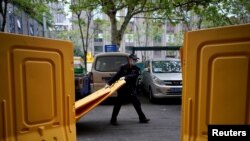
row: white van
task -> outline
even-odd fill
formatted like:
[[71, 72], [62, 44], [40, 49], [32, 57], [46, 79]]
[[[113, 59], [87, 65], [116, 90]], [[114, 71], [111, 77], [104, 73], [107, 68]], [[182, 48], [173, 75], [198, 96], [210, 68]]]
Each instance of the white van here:
[[143, 88], [149, 95], [150, 101], [154, 102], [154, 99], [161, 98], [177, 97], [181, 97], [182, 91], [182, 81], [181, 64], [180, 59], [172, 58], [167, 58], [165, 59], [155, 59], [147, 60], [145, 63], [145, 68], [142, 74], [142, 77], [141, 84]]
[[[89, 74], [90, 79], [91, 93], [92, 93], [104, 87], [109, 79], [118, 71], [121, 65], [128, 63], [128, 58], [129, 54], [125, 53], [117, 52], [105, 52], [107, 53], [103, 53], [97, 54], [94, 58], [94, 59], [91, 70]], [[117, 96], [116, 91], [112, 96], [112, 97]]]

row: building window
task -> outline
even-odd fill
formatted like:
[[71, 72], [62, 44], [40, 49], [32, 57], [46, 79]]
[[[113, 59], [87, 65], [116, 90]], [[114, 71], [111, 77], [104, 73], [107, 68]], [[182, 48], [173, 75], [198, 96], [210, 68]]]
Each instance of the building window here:
[[14, 14], [13, 13], [9, 11], [9, 27], [8, 32], [13, 33], [15, 33], [15, 27]]
[[37, 24], [35, 32], [36, 36], [39, 36], [39, 28]]
[[23, 33], [21, 21], [21, 18], [19, 17], [16, 22], [17, 22], [18, 33], [21, 34]]
[[174, 41], [174, 34], [168, 34], [167, 36], [166, 34], [166, 39], [167, 43], [174, 43], [175, 39]]
[[103, 42], [103, 34], [101, 33], [97, 33], [96, 35], [95, 33], [94, 42]]
[[103, 52], [103, 46], [94, 46], [94, 54], [97, 54]]
[[23, 28], [21, 26], [20, 20], [18, 19], [17, 19], [17, 25], [18, 29], [19, 29]]
[[34, 35], [34, 26], [31, 24], [30, 23], [29, 29], [29, 33], [30, 35]]

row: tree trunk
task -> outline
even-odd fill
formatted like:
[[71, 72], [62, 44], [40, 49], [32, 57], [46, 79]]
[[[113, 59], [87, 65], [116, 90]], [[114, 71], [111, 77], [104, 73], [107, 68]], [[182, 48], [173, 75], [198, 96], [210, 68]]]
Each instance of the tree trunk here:
[[114, 13], [112, 14], [108, 14], [109, 18], [110, 18], [111, 26], [111, 44], [116, 45], [117, 45], [118, 49], [120, 46], [120, 41], [118, 39], [118, 34], [117, 25], [116, 16], [115, 18], [116, 14]]
[[117, 24], [116, 16], [116, 12], [107, 12], [109, 13], [105, 13], [109, 16], [111, 24], [111, 43], [117, 46], [118, 50], [119, 49], [121, 44], [122, 38], [126, 29], [127, 26], [131, 18], [131, 15], [127, 16], [125, 16], [124, 20], [120, 28], [121, 29], [118, 29]]
[[[136, 31], [137, 37], [138, 42], [137, 40], [138, 44], [139, 48], [141, 46], [140, 35], [141, 35], [139, 31], [138, 24], [137, 26], [135, 22]], [[145, 51], [140, 51], [142, 57], [142, 61], [143, 63], [146, 59], [145, 58]]]
[[[148, 44], [149, 40], [148, 42], [149, 38], [148, 40], [149, 36], [149, 24], [147, 19], [146, 24], [146, 30], [145, 37], [146, 35], [145, 39], [146, 37], [145, 41], [146, 40], [145, 45], [147, 48]], [[146, 50], [145, 52], [144, 50], [145, 58], [142, 58], [146, 60], [148, 58], [148, 54]]]
[[81, 13], [82, 12], [78, 13], [77, 12], [78, 24], [80, 31], [81, 37], [82, 45], [84, 56], [84, 62], [85, 68], [85, 72], [87, 72], [86, 69], [87, 71], [86, 57], [86, 52], [84, 40], [83, 34], [82, 27], [80, 20]]
[[92, 15], [91, 11], [87, 11], [87, 21], [88, 19], [87, 24], [87, 29], [86, 42], [86, 46], [84, 52], [84, 63], [86, 71], [87, 73], [87, 55], [89, 43], [89, 34], [90, 24], [92, 19]]
[[5, 28], [6, 22], [7, 8], [8, 0], [4, 0], [4, 2], [1, 0], [1, 4], [0, 7], [1, 5], [0, 12], [3, 20], [1, 24], [1, 29], [0, 29], [3, 33]]

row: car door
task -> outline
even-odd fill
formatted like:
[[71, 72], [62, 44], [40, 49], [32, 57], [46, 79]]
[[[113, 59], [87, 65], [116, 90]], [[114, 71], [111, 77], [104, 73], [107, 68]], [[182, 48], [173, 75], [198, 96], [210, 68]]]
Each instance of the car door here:
[[142, 84], [144, 89], [148, 92], [149, 92], [150, 78], [151, 80], [150, 76], [151, 78], [151, 72], [150, 74], [151, 70], [150, 65], [150, 61], [146, 61], [145, 66], [145, 68], [142, 75]]

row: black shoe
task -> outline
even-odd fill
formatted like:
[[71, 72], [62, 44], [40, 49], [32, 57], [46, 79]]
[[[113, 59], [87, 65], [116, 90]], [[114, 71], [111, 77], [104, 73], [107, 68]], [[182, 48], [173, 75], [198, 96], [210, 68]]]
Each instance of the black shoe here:
[[118, 125], [117, 121], [112, 121], [111, 119], [110, 124], [116, 126]]
[[140, 120], [140, 123], [147, 123], [151, 120], [150, 119], [146, 119], [148, 118]]

